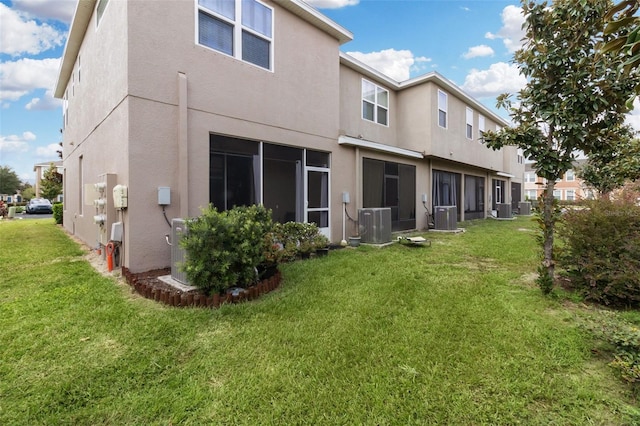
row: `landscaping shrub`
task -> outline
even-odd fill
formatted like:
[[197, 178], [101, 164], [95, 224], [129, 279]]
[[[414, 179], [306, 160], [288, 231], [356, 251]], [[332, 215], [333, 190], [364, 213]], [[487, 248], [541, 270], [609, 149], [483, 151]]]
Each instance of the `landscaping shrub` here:
[[309, 255], [319, 249], [327, 247], [329, 243], [328, 238], [321, 234], [317, 225], [313, 223], [287, 222], [283, 224], [278, 223], [274, 224], [273, 233], [273, 239], [282, 249], [279, 261], [291, 261]]
[[52, 205], [53, 217], [55, 221], [55, 223], [60, 225], [63, 224], [63, 203], [56, 203]]
[[203, 210], [201, 216], [187, 220], [188, 232], [182, 237], [180, 243], [186, 252], [186, 259], [182, 267], [190, 282], [207, 293], [218, 292], [234, 286], [247, 287], [257, 280], [257, 267], [264, 260], [265, 248], [265, 235], [272, 230], [271, 212], [262, 206], [252, 206], [250, 207], [237, 207], [224, 212], [218, 212], [213, 206]]
[[609, 365], [618, 371], [622, 379], [629, 383], [635, 388], [640, 390], [640, 329], [636, 326], [620, 318], [616, 313], [603, 311], [604, 319], [601, 321], [587, 324], [587, 328], [591, 331], [599, 338], [610, 344], [613, 358]]
[[559, 253], [558, 264], [565, 272], [574, 287], [583, 293], [590, 300], [605, 304], [635, 306], [640, 306], [640, 207], [628, 203], [624, 204], [598, 200], [589, 203], [586, 209], [569, 211], [563, 216], [562, 225], [558, 230]]

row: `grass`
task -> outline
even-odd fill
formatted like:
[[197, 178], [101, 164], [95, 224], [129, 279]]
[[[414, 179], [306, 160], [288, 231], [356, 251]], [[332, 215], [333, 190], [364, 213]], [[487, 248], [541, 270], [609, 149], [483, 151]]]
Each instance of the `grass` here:
[[537, 261], [532, 221], [523, 218], [509, 222], [487, 220], [465, 223], [466, 234], [428, 234], [433, 247], [390, 246], [382, 249], [367, 247], [334, 251], [326, 258], [286, 264], [282, 288], [253, 302], [213, 310], [168, 308], [132, 294], [127, 286], [97, 274], [83, 259], [83, 251], [50, 221], [0, 221], [0, 261], [3, 271], [0, 305], [0, 425], [69, 424], [436, 424], [619, 425], [640, 423], [640, 411], [630, 389], [620, 382], [604, 360], [593, 355], [594, 339], [578, 324], [576, 308], [566, 306], [561, 299], [545, 298], [532, 281]]

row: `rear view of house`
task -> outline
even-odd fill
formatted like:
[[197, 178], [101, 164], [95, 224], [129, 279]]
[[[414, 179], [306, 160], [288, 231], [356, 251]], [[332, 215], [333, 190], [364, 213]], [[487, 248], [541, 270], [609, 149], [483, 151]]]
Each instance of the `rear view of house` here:
[[184, 0], [156, 2], [132, 2], [80, 0], [72, 23], [55, 93], [63, 101], [64, 227], [91, 245], [107, 244], [114, 222], [121, 233], [123, 262], [133, 273], [170, 266], [170, 250], [165, 240], [169, 219], [195, 216], [210, 203], [220, 210], [259, 202], [272, 209], [275, 221], [315, 222], [334, 243], [341, 240], [354, 224], [344, 222], [343, 209], [355, 216], [360, 208], [390, 207], [393, 230], [421, 229], [427, 227], [426, 211], [438, 206], [454, 206], [458, 220], [487, 217], [500, 203], [517, 203], [521, 198], [524, 167], [515, 149], [489, 150], [482, 144], [481, 133], [508, 124], [437, 73], [398, 83], [343, 53], [339, 48], [353, 38], [351, 33], [303, 2]]

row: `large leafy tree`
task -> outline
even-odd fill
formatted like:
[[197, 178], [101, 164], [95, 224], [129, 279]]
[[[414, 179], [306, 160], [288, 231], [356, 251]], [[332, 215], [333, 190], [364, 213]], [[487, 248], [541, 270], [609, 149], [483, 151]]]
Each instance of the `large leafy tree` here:
[[20, 189], [21, 183], [20, 179], [10, 166], [0, 166], [0, 194], [6, 194], [11, 195], [15, 194], [18, 189]]
[[[640, 66], [640, 16], [636, 16], [640, 6], [639, 0], [622, 0], [609, 9], [605, 16], [606, 26], [604, 30], [605, 34], [612, 36], [605, 42], [601, 46], [603, 52], [616, 54], [621, 56], [623, 60], [623, 72], [628, 74]], [[640, 92], [640, 85], [636, 85], [636, 92]]]
[[631, 126], [625, 125], [617, 132], [614, 140], [607, 141], [606, 146], [599, 150], [591, 153], [586, 163], [577, 172], [578, 176], [590, 187], [596, 190], [601, 198], [608, 199], [611, 192], [622, 187], [628, 182], [640, 179], [640, 140], [635, 137], [637, 133]]
[[598, 52], [597, 48], [603, 39], [604, 17], [612, 4], [607, 0], [554, 0], [551, 5], [546, 2], [522, 1], [522, 7], [525, 20], [526, 37], [523, 47], [514, 54], [514, 61], [529, 83], [518, 93], [517, 101], [513, 101], [510, 94], [500, 95], [497, 106], [507, 108], [514, 125], [497, 132], [487, 132], [484, 136], [488, 146], [496, 150], [510, 144], [521, 148], [527, 157], [535, 161], [535, 172], [548, 181], [543, 193], [541, 218], [543, 258], [539, 271], [538, 283], [545, 293], [550, 292], [554, 283], [555, 266], [553, 250], [554, 231], [558, 216], [553, 195], [555, 184], [571, 166], [579, 149], [588, 155], [599, 151], [621, 126], [627, 111], [625, 101], [638, 83], [637, 73], [633, 73], [623, 79], [620, 70], [621, 59], [619, 55]]
[[49, 168], [43, 173], [43, 177], [41, 182], [40, 195], [42, 197], [53, 201], [56, 197], [62, 193], [63, 180], [63, 176], [57, 172], [55, 165], [51, 163]]

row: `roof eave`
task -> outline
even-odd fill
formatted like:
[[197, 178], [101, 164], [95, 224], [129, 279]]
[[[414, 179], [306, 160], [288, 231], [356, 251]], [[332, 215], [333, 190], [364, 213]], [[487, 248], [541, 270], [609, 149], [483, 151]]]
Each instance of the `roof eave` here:
[[337, 39], [341, 45], [350, 41], [353, 40], [353, 34], [349, 31], [333, 21], [313, 7], [301, 0], [278, 0], [276, 3], [291, 12]]
[[77, 4], [73, 19], [71, 23], [69, 32], [63, 55], [61, 61], [57, 80], [54, 93], [55, 97], [61, 99], [64, 95], [64, 93], [73, 70], [74, 65], [87, 29], [91, 20], [91, 17], [97, 0], [79, 0]]

